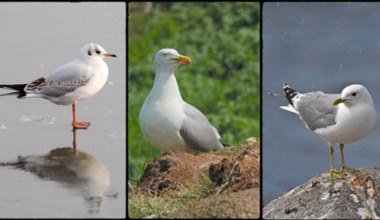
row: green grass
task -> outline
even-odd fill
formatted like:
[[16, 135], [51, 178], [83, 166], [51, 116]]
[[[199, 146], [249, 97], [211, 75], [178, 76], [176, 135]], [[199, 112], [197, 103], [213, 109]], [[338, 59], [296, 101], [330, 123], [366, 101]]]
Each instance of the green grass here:
[[185, 207], [186, 203], [193, 200], [197, 201], [208, 196], [209, 190], [214, 186], [210, 179], [205, 176], [204, 177], [187, 183], [177, 184], [171, 188], [167, 188], [165, 191], [160, 193], [160, 196], [152, 196], [145, 193], [139, 192], [134, 192], [132, 196], [128, 196], [128, 216], [131, 218], [142, 218], [151, 215], [163, 212], [163, 211], [180, 209]]
[[246, 2], [242, 3], [216, 2], [214, 3], [154, 3], [152, 10], [148, 13], [144, 13], [142, 9], [147, 3], [129, 3], [128, 56], [128, 170], [130, 179], [139, 179], [146, 165], [162, 153], [145, 140], [139, 128], [138, 117], [140, 109], [153, 84], [154, 74], [154, 66], [153, 59], [156, 52], [162, 48], [175, 48], [182, 54], [191, 57], [193, 65], [182, 65], [175, 71], [183, 99], [201, 110], [218, 130], [222, 137], [223, 142], [235, 145], [245, 142], [246, 137], [260, 137], [260, 56], [259, 3]]

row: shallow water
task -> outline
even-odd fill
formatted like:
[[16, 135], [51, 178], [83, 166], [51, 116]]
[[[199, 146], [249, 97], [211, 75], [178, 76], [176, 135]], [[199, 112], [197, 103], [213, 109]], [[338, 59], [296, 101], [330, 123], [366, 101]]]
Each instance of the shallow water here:
[[[125, 127], [126, 91], [125, 84], [126, 66], [125, 57], [126, 45], [125, 24], [126, 20], [125, 3], [0, 3], [0, 26], [2, 30], [0, 37], [0, 83], [25, 83], [45, 75], [77, 57], [82, 46], [90, 42], [99, 43], [109, 52], [116, 54], [118, 58], [109, 58], [105, 60], [109, 68], [109, 77], [107, 83], [99, 93], [77, 104], [78, 120], [91, 121], [91, 126], [86, 130], [78, 130], [76, 134], [77, 154], [82, 156], [72, 156], [73, 134], [71, 127], [71, 106], [59, 106], [43, 99], [18, 99], [13, 96], [0, 97], [0, 184], [0, 217], [32, 218], [107, 217], [126, 217], [126, 142]], [[45, 157], [51, 150], [55, 154]]]
[[[303, 122], [295, 115], [280, 109], [279, 106], [288, 104], [286, 100], [268, 95], [268, 92], [282, 93], [282, 84], [287, 83], [300, 92], [305, 92], [322, 90], [327, 93], [340, 93], [342, 89], [348, 85], [356, 83], [365, 85], [372, 95], [378, 115], [380, 111], [380, 17], [378, 13], [380, 9], [380, 3], [265, 3], [263, 10], [263, 145], [263, 199], [264, 205], [294, 187], [321, 173], [329, 170], [329, 145], [305, 127]], [[351, 167], [363, 167], [380, 166], [380, 149], [378, 145], [379, 124], [378, 121], [373, 132], [361, 140], [345, 146], [345, 153], [346, 164]], [[335, 146], [334, 168], [339, 168], [340, 159], [338, 146]]]

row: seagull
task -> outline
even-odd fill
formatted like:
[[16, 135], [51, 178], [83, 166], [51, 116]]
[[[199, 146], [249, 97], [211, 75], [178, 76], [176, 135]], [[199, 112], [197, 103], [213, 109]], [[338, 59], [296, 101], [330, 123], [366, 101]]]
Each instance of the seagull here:
[[195, 150], [204, 151], [208, 151], [222, 149], [223, 145], [220, 141], [220, 136], [216, 128], [212, 126], [204, 114], [199, 110], [193, 106], [187, 103], [182, 99], [174, 73], [175, 69], [181, 64], [191, 64], [192, 62], [189, 57], [181, 55], [174, 49], [160, 49], [155, 56], [155, 77], [153, 87], [146, 99], [140, 111], [139, 120], [140, 127], [146, 139], [155, 146], [166, 151], [172, 150], [179, 151], [191, 152]]
[[[355, 142], [369, 134], [373, 130], [375, 126], [377, 116], [371, 96], [368, 90], [362, 85], [356, 84], [348, 86], [339, 94], [326, 94], [322, 92], [299, 93], [288, 85], [284, 84], [283, 89], [286, 97], [289, 102], [288, 106], [279, 107], [296, 114], [303, 120], [307, 128], [314, 132], [322, 139], [329, 143], [330, 147], [330, 179], [339, 179], [343, 177], [345, 171], [349, 172], [353, 172], [356, 170], [346, 167], [344, 159], [344, 144], [349, 144]], [[333, 170], [333, 143], [340, 143], [341, 162], [340, 171]]]
[[116, 55], [105, 51], [99, 44], [89, 43], [82, 47], [78, 58], [68, 63], [61, 66], [53, 72], [44, 77], [41, 77], [29, 83], [23, 84], [0, 84], [0, 88], [15, 90], [15, 92], [8, 93], [0, 96], [17, 94], [17, 98], [43, 98], [59, 105], [72, 105], [73, 118], [72, 123], [73, 129], [87, 129], [90, 124], [89, 122], [79, 121], [76, 120], [76, 102], [94, 95], [103, 87], [108, 77], [108, 66], [102, 59], [106, 57], [116, 57]]

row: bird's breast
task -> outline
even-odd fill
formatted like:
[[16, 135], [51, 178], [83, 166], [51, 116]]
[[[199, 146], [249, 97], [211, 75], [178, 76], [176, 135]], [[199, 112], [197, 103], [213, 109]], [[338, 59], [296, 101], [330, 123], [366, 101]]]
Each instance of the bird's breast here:
[[183, 111], [183, 104], [177, 100], [167, 100], [153, 99], [152, 97], [148, 96], [140, 112], [139, 123], [140, 121], [140, 127], [146, 139], [154, 145], [159, 148], [166, 150], [185, 150], [185, 144], [179, 134], [179, 131], [182, 125], [185, 118], [185, 115]]
[[353, 109], [343, 107], [338, 109], [336, 120], [336, 124], [328, 128], [316, 130], [315, 131], [318, 135], [327, 141], [331, 143], [336, 143], [349, 144], [357, 141], [369, 134], [373, 130], [375, 126], [377, 115], [375, 111], [371, 108], [364, 108], [358, 111]]

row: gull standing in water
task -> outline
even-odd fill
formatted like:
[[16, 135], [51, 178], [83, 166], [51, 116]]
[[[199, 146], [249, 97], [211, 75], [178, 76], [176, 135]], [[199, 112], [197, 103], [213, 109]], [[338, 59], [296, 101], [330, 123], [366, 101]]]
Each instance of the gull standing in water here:
[[[305, 122], [306, 126], [324, 140], [330, 144], [330, 179], [338, 179], [343, 177], [345, 171], [353, 171], [355, 170], [345, 166], [343, 147], [344, 149], [344, 144], [349, 144], [359, 140], [367, 135], [374, 129], [377, 116], [371, 96], [367, 89], [364, 86], [356, 84], [345, 87], [341, 94], [326, 94], [322, 92], [299, 93], [288, 85], [284, 84], [283, 89], [290, 104], [287, 106], [281, 106], [282, 109], [295, 113]], [[338, 172], [333, 170], [333, 143], [340, 143], [341, 163], [340, 171]]]
[[103, 87], [108, 77], [108, 66], [102, 59], [106, 57], [116, 57], [116, 55], [111, 53], [107, 53], [99, 44], [89, 43], [84, 46], [81, 50], [78, 58], [60, 67], [55, 71], [48, 75], [37, 79], [29, 83], [23, 84], [0, 84], [0, 88], [15, 90], [15, 92], [8, 93], [3, 95], [16, 94], [18, 98], [27, 98], [31, 97], [36, 98], [43, 98], [59, 105], [72, 105], [73, 119], [72, 121], [73, 129], [86, 129], [91, 124], [87, 122], [76, 121], [76, 102], [94, 95]]
[[162, 49], [155, 55], [155, 77], [153, 87], [150, 93], [146, 99], [140, 111], [139, 120], [140, 127], [146, 139], [157, 147], [166, 151], [172, 150], [179, 151], [185, 151], [190, 152], [195, 150], [206, 151], [223, 148], [218, 131], [210, 123], [203, 113], [191, 105], [183, 101], [179, 89], [174, 73], [175, 69], [181, 64], [191, 64], [192, 62], [189, 57], [181, 55], [174, 49]]

